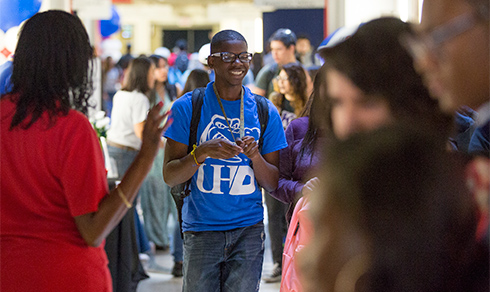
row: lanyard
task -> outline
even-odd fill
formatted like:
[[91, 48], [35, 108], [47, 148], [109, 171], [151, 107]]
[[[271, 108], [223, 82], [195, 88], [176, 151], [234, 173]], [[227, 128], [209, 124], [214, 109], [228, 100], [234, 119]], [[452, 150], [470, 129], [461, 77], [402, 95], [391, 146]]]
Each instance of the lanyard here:
[[[240, 117], [240, 125], [239, 136], [241, 139], [244, 135], [244, 91], [242, 87], [241, 94]], [[234, 135], [231, 127], [227, 117], [218, 92], [216, 88], [215, 83], [213, 83], [213, 88], [219, 104], [230, 131], [230, 132], [235, 143], [236, 139]]]

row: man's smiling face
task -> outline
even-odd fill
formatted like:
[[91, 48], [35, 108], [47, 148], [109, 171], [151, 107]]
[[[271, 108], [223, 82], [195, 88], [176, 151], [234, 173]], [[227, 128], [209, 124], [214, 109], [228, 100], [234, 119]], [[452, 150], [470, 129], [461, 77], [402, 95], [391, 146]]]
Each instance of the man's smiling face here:
[[[241, 85], [243, 79], [249, 70], [250, 62], [241, 62], [238, 57], [234, 61], [230, 63], [225, 62], [218, 56], [210, 56], [208, 59], [209, 66], [214, 69], [216, 78], [216, 82], [223, 85], [234, 86]], [[226, 52], [233, 53], [238, 56], [241, 53], [247, 52], [248, 47], [246, 43], [242, 41], [232, 40], [234, 41], [227, 41], [220, 44], [220, 45], [213, 49], [212, 53]]]

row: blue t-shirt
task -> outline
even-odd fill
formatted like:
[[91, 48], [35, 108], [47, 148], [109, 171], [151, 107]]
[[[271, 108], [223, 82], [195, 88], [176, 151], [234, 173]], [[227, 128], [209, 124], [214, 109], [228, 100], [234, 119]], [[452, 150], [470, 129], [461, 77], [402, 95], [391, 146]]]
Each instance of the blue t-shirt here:
[[[183, 222], [183, 231], [221, 231], [250, 226], [262, 221], [263, 217], [262, 195], [254, 176], [253, 170], [250, 166], [250, 159], [242, 153], [228, 160], [207, 158], [192, 177], [191, 190], [191, 195], [185, 198], [182, 212]], [[201, 110], [201, 119], [198, 126], [197, 141], [198, 145], [206, 141], [218, 138], [233, 140], [231, 133], [224, 117], [213, 89], [213, 81], [207, 86]], [[189, 139], [192, 110], [191, 92], [175, 101], [172, 108], [173, 123], [165, 133], [165, 137], [187, 145]], [[263, 136], [264, 140], [261, 152], [262, 155], [283, 149], [287, 144], [280, 117], [274, 105], [269, 100], [269, 118], [266, 130]], [[245, 136], [253, 136], [257, 142], [260, 135], [260, 126], [255, 99], [248, 88], [244, 87], [244, 106]], [[239, 137], [240, 121], [240, 100], [229, 101], [221, 100], [235, 137]]]

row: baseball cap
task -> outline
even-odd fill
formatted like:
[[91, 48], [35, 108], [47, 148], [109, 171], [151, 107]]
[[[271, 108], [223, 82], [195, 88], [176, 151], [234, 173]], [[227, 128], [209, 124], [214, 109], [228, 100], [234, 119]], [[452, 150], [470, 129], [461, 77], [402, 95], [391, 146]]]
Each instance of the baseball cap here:
[[277, 30], [276, 30], [269, 39], [269, 43], [271, 41], [280, 41], [287, 47], [292, 46], [290, 45], [295, 45], [297, 40], [295, 33], [291, 30], [287, 28], [281, 28]]

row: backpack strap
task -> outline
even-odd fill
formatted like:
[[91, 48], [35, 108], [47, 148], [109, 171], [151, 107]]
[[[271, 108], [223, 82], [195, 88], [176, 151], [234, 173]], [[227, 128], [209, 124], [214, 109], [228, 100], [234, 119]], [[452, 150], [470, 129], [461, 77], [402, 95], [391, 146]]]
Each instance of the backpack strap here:
[[254, 94], [254, 97], [256, 102], [258, 115], [260, 126], [260, 135], [258, 145], [259, 149], [259, 153], [262, 149], [264, 138], [263, 136], [267, 127], [269, 116], [269, 106], [266, 98], [262, 96]]
[[[190, 126], [189, 142], [187, 152], [188, 153], [192, 152], [193, 146], [197, 140], [197, 130], [201, 115], [201, 110], [205, 93], [205, 88], [196, 88], [192, 93], [192, 114]], [[176, 205], [181, 235], [183, 239], [182, 226], [182, 211], [184, 200], [184, 198], [190, 195], [191, 190], [191, 186], [192, 177], [184, 183], [178, 185], [171, 188], [171, 194], [174, 201]]]
[[201, 110], [205, 93], [205, 87], [197, 88], [192, 92], [192, 116], [190, 126], [190, 131], [188, 149], [189, 154], [192, 150], [193, 146], [197, 141], [197, 130], [201, 115]]
[[[202, 88], [197, 88], [193, 90], [191, 99], [192, 103], [192, 114], [190, 126], [189, 142], [188, 145], [187, 153], [189, 153], [193, 150], [193, 146], [197, 141], [197, 132], [200, 119], [201, 115], [201, 110], [205, 93], [205, 87], [200, 87]], [[190, 184], [192, 180], [192, 176], [186, 183], [183, 195], [184, 198], [190, 194]]]

